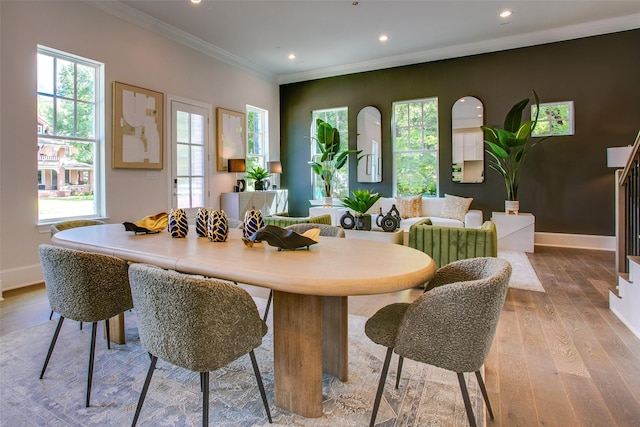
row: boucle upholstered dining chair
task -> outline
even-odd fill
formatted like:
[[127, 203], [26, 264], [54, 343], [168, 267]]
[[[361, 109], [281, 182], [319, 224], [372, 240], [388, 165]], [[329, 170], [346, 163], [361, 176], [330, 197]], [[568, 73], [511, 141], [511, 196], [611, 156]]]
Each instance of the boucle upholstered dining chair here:
[[40, 258], [48, 299], [52, 309], [60, 315], [40, 376], [42, 380], [65, 318], [92, 323], [91, 339], [86, 398], [86, 406], [90, 406], [90, 399], [96, 336], [96, 326], [98, 321], [105, 321], [108, 348], [110, 349], [110, 343], [108, 319], [134, 307], [133, 306], [128, 279], [128, 265], [126, 261], [111, 256], [64, 248], [44, 244], [39, 247]]
[[491, 346], [499, 318], [505, 299], [511, 273], [511, 266], [506, 260], [490, 257], [485, 257], [457, 261], [440, 268], [427, 286], [425, 293], [412, 303], [395, 303], [382, 308], [365, 323], [365, 333], [373, 342], [388, 347], [369, 425], [374, 426], [393, 350], [400, 356], [397, 375], [396, 388], [398, 387], [402, 366], [402, 359], [406, 358], [456, 372], [470, 425], [475, 427], [476, 423], [463, 373], [474, 371], [491, 418], [493, 415], [480, 370]]
[[151, 361], [134, 416], [132, 427], [137, 423], [158, 358], [180, 367], [200, 373], [201, 389], [203, 396], [203, 426], [208, 425], [209, 411], [209, 373], [225, 366], [243, 355], [249, 353], [267, 416], [271, 423], [271, 416], [262, 380], [253, 349], [261, 345], [263, 336], [267, 333], [267, 326], [261, 319], [254, 301], [244, 289], [215, 279], [209, 279], [166, 270], [146, 264], [132, 264], [129, 270], [130, 283], [137, 316], [141, 344], [148, 351]]
[[[50, 234], [52, 238], [57, 232], [69, 229], [88, 226], [98, 225], [105, 224], [105, 222], [99, 220], [85, 219], [79, 220], [69, 220], [56, 223], [51, 225], [50, 230]], [[53, 316], [54, 312], [55, 311], [51, 310], [49, 320], [51, 320]], [[80, 328], [82, 331], [82, 322], [80, 322]]]
[[[311, 229], [320, 229], [320, 236], [330, 237], [345, 238], [345, 230], [339, 227], [326, 224], [308, 223], [302, 223], [298, 224], [292, 224], [284, 228], [294, 231], [299, 234], [302, 234]], [[271, 290], [268, 297], [263, 319], [266, 322], [269, 313], [270, 307], [273, 297], [273, 290]]]

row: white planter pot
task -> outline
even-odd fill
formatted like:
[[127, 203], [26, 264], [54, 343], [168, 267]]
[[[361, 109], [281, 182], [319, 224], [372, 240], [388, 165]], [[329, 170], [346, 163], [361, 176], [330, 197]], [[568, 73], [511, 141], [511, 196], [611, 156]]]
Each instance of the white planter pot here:
[[519, 211], [519, 201], [517, 201], [505, 200], [505, 213], [510, 214], [515, 214], [517, 215]]
[[333, 202], [333, 198], [331, 197], [324, 197], [323, 200], [323, 207], [332, 207]]

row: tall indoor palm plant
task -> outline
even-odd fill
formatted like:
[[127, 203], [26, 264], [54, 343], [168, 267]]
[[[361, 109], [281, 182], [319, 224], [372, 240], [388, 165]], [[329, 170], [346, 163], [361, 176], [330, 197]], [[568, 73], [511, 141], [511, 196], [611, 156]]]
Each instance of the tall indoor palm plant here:
[[487, 147], [485, 151], [491, 156], [489, 166], [504, 178], [507, 195], [507, 201], [517, 201], [519, 184], [522, 171], [527, 155], [532, 148], [549, 137], [531, 140], [532, 133], [538, 121], [539, 113], [539, 98], [534, 89], [533, 93], [536, 107], [534, 120], [522, 121], [522, 112], [529, 102], [529, 98], [524, 99], [515, 104], [506, 116], [503, 129], [487, 125], [480, 127], [484, 132], [484, 142]]
[[362, 152], [359, 150], [342, 150], [340, 146], [340, 136], [338, 130], [328, 123], [320, 119], [316, 119], [316, 142], [321, 154], [320, 160], [309, 162], [313, 171], [322, 180], [322, 193], [325, 198], [329, 198], [333, 196], [333, 186], [336, 172], [345, 166], [347, 162], [349, 154]]

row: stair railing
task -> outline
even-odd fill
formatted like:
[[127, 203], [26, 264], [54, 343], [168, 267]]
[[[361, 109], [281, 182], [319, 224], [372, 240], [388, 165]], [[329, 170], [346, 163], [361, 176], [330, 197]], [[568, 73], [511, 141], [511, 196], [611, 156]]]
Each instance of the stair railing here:
[[627, 163], [618, 180], [620, 198], [619, 201], [619, 218], [617, 258], [617, 264], [621, 272], [628, 272], [627, 256], [640, 256], [640, 131], [637, 136]]

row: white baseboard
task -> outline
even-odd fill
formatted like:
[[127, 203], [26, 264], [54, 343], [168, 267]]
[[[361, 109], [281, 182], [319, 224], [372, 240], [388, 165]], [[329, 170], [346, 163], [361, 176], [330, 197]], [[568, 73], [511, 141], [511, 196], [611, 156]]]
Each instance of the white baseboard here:
[[3, 292], [8, 290], [15, 289], [43, 282], [44, 280], [41, 265], [38, 263], [22, 267], [4, 270], [0, 271], [0, 282], [2, 285], [1, 291]]
[[534, 241], [535, 245], [545, 246], [562, 247], [597, 250], [616, 251], [616, 240], [615, 236], [586, 235], [542, 232], [535, 232], [534, 237]]

